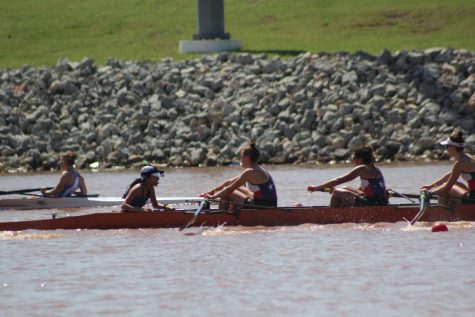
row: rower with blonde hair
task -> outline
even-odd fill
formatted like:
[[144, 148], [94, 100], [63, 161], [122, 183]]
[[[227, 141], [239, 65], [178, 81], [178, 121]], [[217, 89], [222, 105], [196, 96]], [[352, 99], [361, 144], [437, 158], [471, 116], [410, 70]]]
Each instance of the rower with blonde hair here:
[[74, 168], [75, 161], [77, 157], [76, 153], [72, 151], [68, 151], [60, 156], [59, 166], [62, 170], [61, 176], [58, 182], [54, 188], [50, 190], [46, 190], [46, 188], [42, 186], [41, 191], [44, 196], [51, 197], [68, 197], [73, 194], [77, 194], [83, 196], [87, 195], [87, 191], [84, 179]]

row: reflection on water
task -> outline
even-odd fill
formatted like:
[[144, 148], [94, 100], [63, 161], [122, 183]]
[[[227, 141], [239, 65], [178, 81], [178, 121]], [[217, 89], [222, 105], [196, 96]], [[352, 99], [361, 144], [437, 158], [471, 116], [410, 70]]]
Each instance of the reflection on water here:
[[37, 240], [54, 239], [61, 238], [63, 234], [51, 233], [33, 233], [25, 231], [26, 232], [4, 231], [0, 231], [0, 240]]

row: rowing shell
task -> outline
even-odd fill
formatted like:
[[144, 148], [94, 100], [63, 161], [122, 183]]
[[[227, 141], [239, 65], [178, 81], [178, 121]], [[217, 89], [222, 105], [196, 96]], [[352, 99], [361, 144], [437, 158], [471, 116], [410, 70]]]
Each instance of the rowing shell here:
[[[413, 219], [419, 211], [419, 205], [398, 205], [371, 207], [338, 208], [322, 207], [284, 207], [264, 209], [253, 209], [243, 210], [237, 215], [225, 212], [209, 211], [201, 211], [191, 226], [216, 226], [224, 224], [228, 226], [293, 226], [307, 223], [320, 224], [363, 223], [373, 223], [386, 222], [393, 223]], [[148, 228], [180, 228], [194, 217], [194, 210], [183, 211], [176, 211], [125, 213], [117, 212], [97, 213], [59, 218], [38, 220], [0, 223], [0, 231], [15, 231], [31, 229], [44, 230], [69, 229], [118, 229], [127, 228], [131, 229]], [[475, 221], [475, 205], [460, 205], [451, 211], [443, 207], [435, 206], [428, 206], [420, 221], [430, 222], [443, 221]]]
[[[60, 198], [38, 197], [32, 197], [30, 198], [4, 199], [0, 199], [0, 210], [21, 210], [44, 209], [60, 209], [97, 207], [118, 206], [124, 202], [124, 199], [117, 197], [70, 197]], [[198, 203], [204, 200], [200, 197], [160, 197], [156, 200], [162, 204], [177, 204]]]

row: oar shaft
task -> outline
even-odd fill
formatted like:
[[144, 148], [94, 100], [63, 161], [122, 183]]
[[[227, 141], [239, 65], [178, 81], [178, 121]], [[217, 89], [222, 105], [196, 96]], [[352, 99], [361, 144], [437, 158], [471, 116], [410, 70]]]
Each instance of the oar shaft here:
[[402, 193], [404, 194], [393, 192], [395, 191], [391, 191], [389, 194], [390, 197], [401, 198], [408, 198], [417, 199], [421, 196], [420, 195], [414, 194], [410, 194]]
[[193, 215], [193, 217], [183, 226], [178, 230], [181, 231], [187, 228], [196, 221], [197, 218], [202, 209], [207, 205], [209, 201], [208, 200], [204, 200], [204, 201], [200, 203], [200, 205]]
[[[0, 195], [1, 195], [20, 194], [33, 192], [37, 191], [41, 191], [42, 188], [33, 188], [29, 189], [24, 189], [8, 191], [0, 191]], [[48, 190], [52, 189], [52, 187], [49, 187], [45, 189]]]
[[423, 215], [424, 214], [427, 207], [427, 205], [426, 203], [429, 199], [429, 197], [427, 193], [425, 192], [421, 192], [420, 197], [420, 210], [418, 213], [410, 223], [412, 225], [414, 225]]

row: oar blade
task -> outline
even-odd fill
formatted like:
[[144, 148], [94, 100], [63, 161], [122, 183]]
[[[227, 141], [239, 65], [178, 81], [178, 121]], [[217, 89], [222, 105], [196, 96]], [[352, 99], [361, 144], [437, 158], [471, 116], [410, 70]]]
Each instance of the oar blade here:
[[197, 215], [194, 215], [185, 225], [180, 228], [179, 227], [179, 231], [181, 231], [187, 228], [196, 221], [197, 217]]
[[410, 223], [412, 225], [414, 225], [423, 215], [424, 214], [427, 207], [427, 204], [426, 204], [429, 199], [428, 195], [424, 190], [420, 195], [420, 210], [418, 213]]

